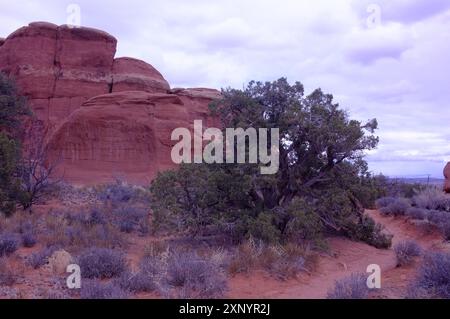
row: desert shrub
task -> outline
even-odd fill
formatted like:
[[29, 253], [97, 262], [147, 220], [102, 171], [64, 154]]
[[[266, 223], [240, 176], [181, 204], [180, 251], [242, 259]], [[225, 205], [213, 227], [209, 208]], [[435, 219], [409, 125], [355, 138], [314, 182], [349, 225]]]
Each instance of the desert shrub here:
[[446, 240], [450, 240], [450, 221], [446, 223], [441, 225], [440, 227], [441, 231], [444, 236], [444, 237]]
[[137, 187], [120, 180], [119, 178], [113, 183], [98, 186], [94, 188], [94, 192], [97, 198], [102, 201], [114, 205], [119, 205], [124, 203], [139, 202], [144, 203], [148, 203], [149, 199], [149, 194], [145, 189]]
[[48, 258], [56, 251], [60, 248], [56, 246], [47, 246], [39, 251], [32, 254], [28, 256], [27, 260], [27, 264], [33, 268], [36, 269], [44, 265], [48, 262]]
[[436, 210], [431, 210], [433, 211], [429, 211], [428, 220], [432, 223], [439, 227], [440, 226], [445, 224], [448, 222], [450, 222], [450, 213]]
[[396, 198], [393, 202], [388, 205], [384, 207], [380, 208], [380, 213], [383, 215], [388, 216], [392, 215], [394, 216], [398, 216], [405, 215], [406, 211], [411, 207], [409, 200], [404, 198]]
[[121, 288], [133, 292], [150, 292], [158, 289], [158, 282], [165, 271], [165, 264], [161, 257], [162, 256], [146, 256], [141, 259], [138, 271], [134, 273], [128, 272], [124, 272], [117, 281], [117, 282]]
[[408, 181], [399, 179], [388, 179], [385, 184], [385, 189], [387, 196], [393, 197], [395, 198], [402, 197], [410, 199], [418, 193], [427, 187], [427, 185], [420, 183], [412, 183]]
[[[341, 234], [346, 236], [349, 225], [360, 222], [358, 218], [364, 208], [362, 203], [370, 202], [373, 195], [366, 193], [366, 187], [373, 187], [366, 180], [370, 174], [363, 158], [364, 151], [375, 148], [379, 139], [373, 134], [377, 127], [376, 119], [363, 123], [350, 119], [347, 113], [333, 102], [332, 95], [325, 94], [319, 89], [305, 96], [301, 83], [289, 84], [285, 77], [272, 82], [251, 82], [242, 90], [228, 89], [222, 91], [222, 99], [210, 104], [211, 110], [222, 122], [222, 127], [230, 128], [237, 127], [244, 129], [279, 128], [279, 139], [267, 144], [267, 151], [276, 146], [280, 149], [279, 164], [274, 174], [261, 174], [261, 170], [269, 168], [259, 164], [182, 164], [175, 170], [160, 173], [152, 182], [150, 188], [155, 226], [160, 230], [171, 232], [186, 232], [198, 237], [218, 233], [228, 235], [231, 242], [239, 243], [251, 236], [270, 242], [283, 242], [287, 224], [297, 217], [291, 215], [287, 208], [297, 200], [303, 200], [314, 209], [314, 214], [320, 218], [320, 231], [342, 230]], [[301, 231], [299, 238], [306, 233]]]
[[151, 292], [157, 289], [158, 287], [154, 277], [146, 273], [140, 271], [135, 273], [128, 272], [124, 272], [116, 281], [119, 286], [123, 289], [132, 292], [136, 293], [143, 292]]
[[168, 246], [167, 242], [163, 241], [153, 241], [149, 243], [144, 247], [144, 257], [157, 257], [168, 250]]
[[427, 209], [434, 210], [450, 211], [450, 198], [443, 193], [442, 189], [435, 187], [427, 187], [416, 194], [412, 199], [413, 203], [418, 207]]
[[305, 259], [302, 254], [295, 250], [294, 249], [288, 250], [284, 247], [280, 245], [276, 245], [274, 246], [270, 246], [265, 249], [264, 250], [259, 258], [259, 260], [262, 265], [271, 275], [280, 280], [286, 280], [295, 277], [299, 273], [305, 270], [306, 263]]
[[394, 197], [383, 197], [381, 198], [380, 198], [375, 201], [376, 207], [378, 209], [388, 206], [396, 201], [396, 198]]
[[172, 252], [167, 262], [167, 276], [166, 281], [171, 287], [179, 287], [178, 296], [186, 298], [222, 298], [227, 289], [227, 283], [225, 275], [218, 265], [210, 260], [200, 256], [195, 252]]
[[37, 240], [36, 235], [32, 232], [25, 232], [27, 233], [23, 233], [21, 237], [22, 237], [22, 245], [27, 248], [30, 248], [35, 246], [37, 242]]
[[316, 263], [317, 252], [313, 251], [308, 244], [303, 246], [294, 243], [267, 245], [260, 241], [255, 241], [251, 239], [244, 242], [235, 248], [227, 260], [226, 266], [230, 274], [242, 273], [246, 273], [253, 269], [264, 269], [273, 277], [280, 280], [286, 280], [295, 277], [298, 273], [305, 271], [314, 270]]
[[409, 265], [413, 262], [414, 258], [421, 255], [421, 249], [417, 242], [413, 241], [404, 241], [399, 243], [394, 247], [394, 251], [396, 255], [397, 263], [398, 266], [405, 266]]
[[86, 281], [83, 281], [80, 294], [81, 299], [126, 299], [129, 297], [129, 293], [125, 290], [124, 290], [114, 282], [104, 283], [97, 280], [90, 280]]
[[283, 235], [285, 241], [303, 244], [311, 244], [318, 247], [323, 246], [323, 233], [324, 227], [317, 211], [311, 208], [304, 200], [296, 199], [290, 204], [286, 210], [289, 221], [286, 223]]
[[97, 207], [91, 207], [90, 209], [89, 216], [88, 220], [89, 224], [94, 225], [103, 225], [107, 223], [107, 218], [105, 212], [100, 209]]
[[360, 223], [354, 224], [349, 228], [349, 236], [354, 240], [359, 240], [368, 243], [373, 246], [380, 249], [387, 249], [391, 247], [392, 241], [392, 235], [385, 233], [384, 228], [381, 224], [377, 223], [371, 218], [365, 215], [362, 218]]
[[1, 257], [0, 258], [0, 286], [11, 286], [16, 283], [17, 279], [17, 276], [13, 270], [9, 267], [8, 266], [5, 259]]
[[124, 256], [121, 252], [115, 251], [111, 249], [101, 248], [92, 248], [85, 251], [80, 255], [78, 259], [78, 263], [81, 269], [81, 273], [84, 278], [109, 278], [118, 277], [127, 270], [127, 266], [126, 261]]
[[[96, 217], [93, 219], [91, 213], [83, 211], [81, 212], [62, 212], [54, 211], [45, 217], [45, 233], [41, 236], [48, 246], [55, 245], [65, 247], [70, 247], [78, 251], [93, 246], [107, 248], [114, 248], [126, 246], [126, 242], [119, 230], [110, 220], [106, 212], [104, 217]], [[102, 218], [103, 222], [98, 220]]]
[[2, 233], [4, 234], [0, 234], [0, 257], [7, 256], [8, 256], [13, 253], [18, 249], [19, 244], [19, 240], [17, 235], [9, 233]]
[[228, 271], [232, 274], [239, 273], [246, 273], [253, 268], [259, 264], [258, 260], [264, 248], [262, 244], [250, 238], [250, 239], [240, 244], [235, 248], [231, 259], [228, 267]]
[[429, 210], [417, 207], [411, 207], [409, 208], [408, 208], [405, 214], [408, 217], [412, 219], [420, 220], [424, 220], [428, 218], [429, 214]]
[[363, 274], [353, 274], [346, 278], [336, 281], [335, 286], [332, 290], [328, 292], [327, 299], [366, 299], [368, 296], [369, 290], [367, 286], [367, 277]]
[[164, 270], [165, 264], [163, 260], [164, 259], [161, 255], [159, 256], [144, 256], [140, 262], [139, 269], [140, 272], [147, 275], [152, 276], [156, 276], [160, 274], [165, 271]]
[[115, 223], [122, 232], [129, 233], [134, 232], [132, 231], [137, 230], [141, 222], [148, 218], [148, 214], [146, 210], [142, 208], [131, 205], [121, 205], [113, 211], [113, 215], [115, 219]]
[[0, 72], [0, 126], [1, 130], [0, 135], [0, 212], [8, 216], [13, 214], [22, 195], [21, 181], [18, 177], [20, 169], [21, 156], [19, 136], [22, 132], [22, 124], [26, 115], [30, 115], [31, 111], [24, 97], [19, 94], [17, 87], [12, 79]]
[[248, 230], [247, 234], [252, 237], [256, 239], [261, 240], [268, 243], [274, 243], [279, 242], [281, 234], [280, 230], [275, 226], [273, 214], [267, 213], [261, 213], [257, 218], [249, 221], [248, 226]]
[[[16, 211], [16, 204], [18, 200], [17, 195], [20, 190], [20, 183], [16, 176], [16, 173], [18, 169], [18, 164], [20, 156], [19, 147], [19, 143], [3, 132], [0, 132], [0, 213], [2, 213], [6, 216], [10, 216]], [[0, 85], [1, 83], [1, 77], [0, 79]]]
[[414, 294], [417, 298], [418, 292], [422, 294], [421, 297], [450, 299], [450, 254], [448, 253], [433, 252], [425, 255], [424, 261], [421, 267], [420, 267], [416, 281], [410, 290], [416, 291]]

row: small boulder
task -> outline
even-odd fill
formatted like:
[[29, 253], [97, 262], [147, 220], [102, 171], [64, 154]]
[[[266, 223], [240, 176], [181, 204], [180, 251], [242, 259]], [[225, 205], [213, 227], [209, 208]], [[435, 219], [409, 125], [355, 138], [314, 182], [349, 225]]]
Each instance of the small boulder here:
[[54, 273], [61, 274], [66, 273], [67, 266], [73, 263], [73, 259], [72, 257], [67, 251], [63, 250], [59, 250], [57, 251], [56, 251], [50, 256], [48, 260], [48, 264], [50, 268]]

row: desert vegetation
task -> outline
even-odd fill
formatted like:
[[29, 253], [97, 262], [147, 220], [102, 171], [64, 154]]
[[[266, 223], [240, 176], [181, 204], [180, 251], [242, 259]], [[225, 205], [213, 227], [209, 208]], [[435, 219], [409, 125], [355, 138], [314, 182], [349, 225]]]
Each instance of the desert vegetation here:
[[[285, 78], [266, 83], [252, 82], [243, 90], [226, 89], [222, 91], [223, 99], [210, 105], [212, 111], [222, 122], [223, 127], [280, 128], [280, 169], [275, 175], [261, 175], [259, 164], [183, 164], [177, 169], [160, 173], [148, 186], [131, 185], [118, 176], [114, 182], [93, 186], [77, 187], [66, 184], [53, 174], [59, 159], [50, 159], [46, 154], [45, 129], [38, 125], [8, 79], [1, 75], [0, 80], [0, 260], [0, 296], [44, 298], [81, 298], [92, 299], [145, 297], [182, 298], [225, 298], [230, 290], [230, 279], [261, 272], [271, 280], [287, 282], [303, 276], [314, 276], [324, 255], [333, 255], [329, 243], [329, 238], [343, 238], [364, 243], [379, 249], [390, 249], [393, 236], [364, 211], [368, 208], [377, 208], [382, 215], [423, 221], [442, 232], [448, 240], [450, 235], [450, 199], [437, 189], [393, 183], [385, 177], [370, 174], [363, 153], [376, 147], [378, 139], [374, 134], [377, 127], [376, 119], [363, 124], [354, 120], [333, 101], [333, 97], [318, 90], [306, 96], [301, 83], [289, 84]], [[406, 241], [394, 245], [394, 250], [399, 268], [410, 266], [415, 260], [423, 268], [417, 276], [417, 286], [428, 296], [445, 297], [445, 274], [427, 266], [446, 260], [444, 255], [431, 255], [422, 251], [415, 242]], [[335, 287], [328, 291], [328, 299], [357, 299], [369, 297], [364, 275], [355, 273], [336, 282]], [[31, 285], [23, 274], [11, 270], [11, 264], [25, 267], [24, 272], [44, 275], [51, 290], [35, 290], [24, 296], [13, 287], [18, 283]], [[60, 268], [74, 262], [80, 266], [83, 282], [81, 290], [69, 290], [64, 285], [66, 274]], [[33, 141], [30, 145], [23, 144], [24, 136]]]
[[376, 206], [383, 215], [390, 216], [405, 216], [410, 219], [423, 229], [431, 232], [433, 228], [440, 230], [444, 237], [448, 240], [450, 239], [450, 197], [444, 194], [440, 188], [431, 186], [429, 187], [423, 187], [419, 190], [415, 190], [413, 194], [410, 198], [400, 197], [382, 197], [376, 201]]

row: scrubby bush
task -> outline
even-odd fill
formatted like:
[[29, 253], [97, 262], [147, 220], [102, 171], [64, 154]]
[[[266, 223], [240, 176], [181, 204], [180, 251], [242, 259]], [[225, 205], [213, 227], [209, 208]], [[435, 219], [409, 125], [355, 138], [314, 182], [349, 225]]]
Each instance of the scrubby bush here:
[[441, 298], [450, 299], [450, 254], [448, 253], [433, 252], [425, 255], [424, 261], [421, 267], [420, 267], [416, 281], [410, 289], [410, 293], [411, 297], [418, 298], [420, 297], [425, 298]]
[[0, 212], [8, 216], [13, 214], [16, 208], [16, 204], [20, 202], [22, 194], [21, 186], [22, 182], [18, 177], [20, 169], [21, 156], [19, 136], [22, 132], [22, 123], [26, 116], [31, 114], [30, 109], [26, 102], [26, 99], [18, 93], [18, 89], [13, 80], [6, 75], [0, 72]]
[[446, 223], [441, 225], [440, 228], [444, 237], [446, 240], [450, 240], [450, 221], [449, 221]]
[[27, 264], [33, 268], [36, 269], [44, 265], [48, 262], [48, 258], [56, 251], [60, 248], [56, 246], [48, 246], [37, 252], [30, 254], [27, 259]]
[[224, 273], [217, 264], [206, 258], [200, 256], [195, 252], [172, 252], [167, 262], [167, 276], [166, 281], [170, 286], [179, 288], [179, 292], [178, 296], [186, 298], [222, 298], [227, 289], [227, 281]]
[[433, 211], [429, 211], [428, 220], [432, 223], [439, 227], [449, 222], [450, 222], [450, 213], [436, 210], [431, 210]]
[[152, 292], [158, 288], [157, 283], [154, 277], [146, 273], [139, 271], [140, 272], [133, 273], [129, 272], [125, 272], [117, 279], [116, 283], [123, 289], [134, 293], [145, 292]]
[[384, 228], [381, 224], [377, 223], [371, 218], [365, 215], [362, 218], [360, 223], [355, 224], [350, 227], [349, 234], [350, 238], [354, 240], [359, 240], [368, 243], [373, 246], [380, 249], [387, 249], [391, 247], [392, 241], [392, 235], [385, 232]]
[[251, 239], [241, 244], [235, 248], [227, 259], [227, 269], [230, 274], [242, 273], [246, 273], [253, 269], [264, 269], [277, 279], [281, 280], [285, 280], [296, 277], [300, 272], [314, 270], [316, 263], [317, 252], [311, 250], [309, 245], [302, 246], [294, 243], [267, 245], [262, 242]]
[[128, 271], [123, 273], [117, 280], [117, 282], [121, 288], [133, 292], [150, 292], [158, 289], [158, 282], [164, 274], [165, 270], [165, 264], [161, 257], [162, 256], [146, 256], [141, 259], [138, 272], [132, 273]]
[[239, 273], [247, 273], [251, 269], [259, 264], [258, 260], [264, 248], [260, 242], [256, 242], [251, 237], [250, 239], [238, 245], [235, 249], [233, 253], [228, 267], [228, 271], [232, 274]]
[[143, 189], [125, 182], [120, 179], [115, 179], [117, 180], [113, 183], [98, 186], [93, 190], [97, 198], [102, 201], [109, 204], [116, 205], [120, 205], [126, 203], [135, 202], [148, 203], [149, 199], [149, 195], [147, 191]]
[[134, 231], [139, 229], [140, 224], [144, 222], [148, 217], [148, 212], [143, 208], [130, 205], [121, 205], [113, 211], [114, 223], [117, 225], [121, 232], [130, 233]]
[[97, 280], [90, 280], [86, 281], [83, 281], [80, 294], [81, 299], [125, 299], [129, 298], [129, 293], [113, 282], [103, 283]]
[[8, 256], [13, 253], [18, 249], [19, 244], [19, 240], [17, 235], [9, 233], [2, 233], [4, 234], [0, 234], [0, 257], [7, 256]]
[[280, 280], [286, 280], [290, 278], [294, 278], [298, 274], [306, 269], [306, 261], [303, 255], [303, 251], [294, 248], [294, 245], [291, 244], [287, 246], [276, 245], [265, 248], [259, 257], [259, 261], [262, 265], [271, 275]]
[[396, 198], [394, 197], [383, 197], [381, 198], [380, 198], [375, 201], [376, 207], [378, 209], [388, 206], [396, 201]]
[[11, 269], [7, 264], [5, 259], [1, 257], [0, 258], [0, 286], [12, 286], [17, 280], [17, 275]]
[[369, 290], [367, 286], [367, 277], [363, 274], [353, 274], [346, 278], [336, 281], [335, 286], [332, 290], [328, 292], [327, 299], [366, 299], [368, 296]]
[[147, 244], [144, 248], [144, 257], [158, 257], [163, 253], [168, 251], [168, 246], [167, 242], [163, 241], [152, 241]]
[[107, 223], [107, 219], [105, 215], [105, 212], [100, 209], [96, 207], [93, 207], [90, 209], [88, 221], [90, 225], [103, 225]]
[[405, 266], [409, 265], [414, 261], [414, 257], [420, 256], [421, 254], [421, 249], [417, 242], [413, 241], [404, 241], [399, 243], [394, 247], [394, 251], [396, 255], [397, 263], [398, 266]]
[[78, 259], [78, 263], [81, 269], [81, 273], [84, 278], [109, 278], [118, 277], [127, 270], [127, 264], [124, 255], [120, 252], [111, 249], [101, 248], [92, 248], [83, 252]]
[[389, 216], [398, 216], [405, 215], [406, 211], [411, 207], [409, 200], [404, 198], [397, 198], [391, 203], [386, 206], [379, 209], [379, 210], [382, 215]]
[[93, 220], [98, 221], [98, 217], [92, 218], [91, 214], [85, 211], [77, 212], [63, 212], [53, 211], [45, 217], [45, 231], [41, 236], [43, 240], [48, 245], [55, 245], [65, 247], [71, 247], [78, 251], [94, 246], [106, 248], [111, 248], [124, 247], [126, 243], [119, 229], [113, 223], [105, 211], [104, 222], [94, 222]]
[[435, 187], [427, 187], [416, 194], [412, 199], [413, 203], [418, 207], [433, 210], [450, 211], [450, 198], [443, 193], [442, 189]]
[[412, 219], [420, 220], [424, 220], [428, 218], [430, 212], [426, 209], [417, 207], [411, 207], [409, 208], [408, 208], [405, 214], [408, 217]]
[[36, 235], [32, 232], [27, 232], [22, 234], [22, 245], [27, 248], [30, 248], [35, 246], [37, 242], [37, 240]]

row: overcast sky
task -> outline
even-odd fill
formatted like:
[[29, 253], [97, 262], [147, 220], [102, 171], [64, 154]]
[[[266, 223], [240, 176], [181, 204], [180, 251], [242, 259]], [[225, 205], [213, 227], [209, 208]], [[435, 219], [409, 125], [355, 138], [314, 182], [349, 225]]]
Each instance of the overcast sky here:
[[368, 158], [372, 170], [395, 176], [430, 174], [435, 177], [441, 177], [444, 164], [450, 157], [450, 0], [294, 0], [290, 1], [242, 0], [204, 1], [200, 0], [84, 1], [13, 1], [0, 0], [0, 37], [5, 37], [14, 30], [33, 21], [48, 21], [58, 24], [68, 23], [68, 4], [77, 4], [81, 10], [81, 24], [107, 31], [118, 39], [118, 56], [130, 56], [143, 59], [157, 68], [174, 87], [241, 87], [250, 80], [273, 80], [283, 76], [292, 82], [301, 80], [308, 92], [318, 87], [329, 93], [355, 118], [364, 120], [376, 117], [379, 122], [380, 146]]

